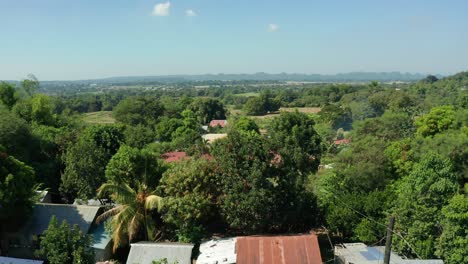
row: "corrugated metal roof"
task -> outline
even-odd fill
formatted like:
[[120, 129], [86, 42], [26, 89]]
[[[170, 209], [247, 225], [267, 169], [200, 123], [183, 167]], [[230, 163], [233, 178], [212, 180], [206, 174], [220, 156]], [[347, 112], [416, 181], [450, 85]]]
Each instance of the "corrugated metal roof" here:
[[19, 258], [4, 257], [0, 256], [0, 264], [41, 264], [44, 262], [41, 260], [21, 259]]
[[201, 243], [199, 248], [200, 254], [197, 259], [197, 264], [214, 264], [212, 263], [221, 264], [231, 264], [236, 263], [236, 238], [223, 238], [221, 239], [215, 239]]
[[267, 236], [260, 236], [238, 237], [236, 245], [237, 259], [237, 264], [259, 264], [263, 263], [268, 264], [321, 264], [322, 260], [317, 237], [313, 234], [306, 234], [302, 235]]
[[88, 233], [92, 223], [99, 211], [100, 207], [96, 206], [80, 206], [64, 204], [53, 204], [39, 203], [34, 205], [32, 216], [25, 227], [25, 233], [29, 236], [42, 234], [48, 227], [51, 218], [55, 215], [60, 224], [64, 219], [72, 226], [76, 224], [84, 234]]
[[130, 251], [127, 260], [126, 264], [151, 264], [155, 260], [160, 260], [166, 258], [169, 263], [177, 262], [179, 264], [191, 264], [191, 258], [192, 250], [194, 245], [186, 243], [166, 243], [144, 242], [140, 242], [131, 244]]
[[[381, 246], [373, 247], [369, 247], [362, 243], [346, 243], [341, 246], [335, 246], [335, 254], [346, 263], [376, 264], [382, 263], [384, 258], [384, 251], [385, 247]], [[419, 260], [421, 259], [405, 259], [401, 257], [393, 252], [391, 252], [390, 259], [390, 264], [441, 264], [445, 263], [441, 260], [437, 259]]]

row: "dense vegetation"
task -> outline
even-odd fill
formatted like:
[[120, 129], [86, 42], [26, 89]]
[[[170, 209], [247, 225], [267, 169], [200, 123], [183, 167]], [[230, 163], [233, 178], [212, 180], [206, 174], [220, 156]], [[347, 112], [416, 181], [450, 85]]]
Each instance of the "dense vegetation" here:
[[[57, 87], [52, 91], [43, 86], [32, 76], [18, 84], [0, 82], [0, 228], [26, 219], [31, 209], [37, 184], [56, 194], [55, 202], [72, 203], [75, 199], [110, 198], [119, 204], [99, 217], [107, 221], [116, 249], [134, 241], [163, 239], [198, 242], [214, 233], [222, 233], [227, 235], [290, 232], [304, 232], [316, 227], [325, 226], [333, 233], [335, 241], [358, 241], [373, 244], [383, 240], [388, 216], [395, 216], [394, 250], [409, 257], [442, 258], [449, 264], [468, 262], [467, 210], [468, 206], [468, 73], [464, 72], [438, 80], [434, 75], [414, 83], [386, 84], [375, 82], [360, 84], [290, 84], [275, 82], [215, 82], [199, 88], [194, 82], [102, 90], [94, 93], [58, 93]], [[46, 256], [55, 241], [66, 241], [69, 236], [86, 241], [86, 237], [74, 231], [66, 232], [55, 220], [43, 240], [41, 255]], [[227, 133], [227, 137], [208, 144], [202, 139], [203, 129], [211, 120], [229, 118], [227, 128], [209, 128]], [[82, 120], [82, 113], [110, 110], [117, 123], [105, 124], [89, 124]], [[322, 107], [318, 114], [282, 111], [268, 119], [253, 116], [278, 113], [281, 107]], [[185, 151], [190, 157], [174, 163], [161, 161], [162, 154], [170, 151]], [[72, 245], [64, 253], [89, 258], [87, 250]], [[334, 144], [336, 139], [345, 139], [343, 144]]]

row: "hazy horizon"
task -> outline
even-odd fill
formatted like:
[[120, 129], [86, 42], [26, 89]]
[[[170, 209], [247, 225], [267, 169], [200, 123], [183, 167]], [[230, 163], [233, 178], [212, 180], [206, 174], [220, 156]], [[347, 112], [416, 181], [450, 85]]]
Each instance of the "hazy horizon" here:
[[437, 1], [380, 1], [362, 0], [349, 2], [281, 1], [245, 1], [174, 0], [94, 1], [90, 0], [76, 1], [42, 0], [7, 1], [0, 0], [0, 32], [3, 38], [0, 44], [0, 80], [20, 80], [32, 72], [40, 80], [78, 80], [107, 78], [112, 77], [217, 74], [252, 74], [258, 72], [278, 73], [331, 74], [354, 72], [393, 72], [449, 75], [468, 69], [468, 16], [464, 15], [468, 7], [468, 2], [459, 0]]

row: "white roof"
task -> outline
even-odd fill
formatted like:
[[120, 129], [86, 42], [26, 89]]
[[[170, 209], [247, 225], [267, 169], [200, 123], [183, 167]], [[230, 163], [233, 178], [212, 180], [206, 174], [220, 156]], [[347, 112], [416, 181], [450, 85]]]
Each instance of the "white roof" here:
[[200, 244], [200, 254], [197, 259], [197, 264], [229, 264], [236, 263], [236, 250], [235, 252], [236, 244], [236, 237], [230, 238], [216, 239], [204, 242]]
[[41, 260], [21, 259], [19, 258], [4, 257], [0, 256], [0, 264], [41, 264], [44, 262]]
[[[335, 246], [335, 254], [343, 260], [345, 264], [351, 263], [370, 264], [379, 264], [383, 262], [384, 257], [384, 253], [385, 247], [381, 246], [373, 247], [369, 247], [363, 243], [346, 243], [341, 246]], [[441, 264], [445, 263], [442, 260], [436, 259], [423, 260], [419, 259], [405, 259], [396, 254], [392, 250], [390, 257], [390, 263], [393, 264]]]
[[152, 261], [159, 260], [166, 258], [170, 264], [174, 262], [180, 264], [191, 264], [191, 258], [192, 250], [194, 245], [186, 243], [166, 243], [144, 242], [140, 242], [131, 244], [130, 251], [127, 260], [126, 264], [152, 264]]

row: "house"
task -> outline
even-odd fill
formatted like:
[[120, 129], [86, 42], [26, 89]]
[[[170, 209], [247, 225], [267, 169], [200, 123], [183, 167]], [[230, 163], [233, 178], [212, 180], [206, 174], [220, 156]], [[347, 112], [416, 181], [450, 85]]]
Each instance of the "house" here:
[[161, 155], [162, 159], [164, 159], [165, 162], [169, 163], [178, 161], [184, 158], [188, 157], [186, 152], [168, 152]]
[[202, 138], [207, 141], [207, 142], [211, 144], [212, 143], [217, 140], [220, 139], [227, 137], [227, 134], [223, 133], [221, 134], [208, 134], [202, 135]]
[[254, 236], [238, 237], [236, 242], [237, 264], [252, 264], [256, 263], [275, 264], [322, 264], [322, 260], [317, 237], [315, 234], [301, 234], [297, 235], [267, 236]]
[[205, 242], [200, 245], [200, 254], [197, 260], [197, 264], [209, 264], [213, 263], [222, 264], [231, 264], [235, 263], [242, 264], [309, 264], [322, 264], [322, 260], [317, 237], [315, 234], [299, 234], [297, 235], [265, 236], [248, 236], [232, 238], [216, 239]]
[[236, 237], [232, 238], [223, 238], [206, 241], [200, 244], [200, 248], [199, 249], [200, 253], [197, 259], [197, 264], [210, 264], [214, 263], [221, 264], [232, 264], [236, 263]]
[[[381, 246], [369, 247], [363, 243], [346, 243], [341, 245], [335, 246], [335, 254], [338, 259], [338, 263], [343, 264], [350, 264], [354, 263], [367, 264], [376, 264], [383, 263], [385, 247]], [[409, 259], [403, 258], [391, 251], [390, 259], [390, 263], [395, 264], [443, 264], [444, 262], [438, 259], [423, 260], [417, 259]]]
[[0, 256], [0, 264], [43, 264], [43, 262], [42, 260], [38, 260], [24, 259], [18, 258], [4, 257]]
[[[2, 251], [4, 255], [15, 257], [19, 257], [34, 258], [34, 251], [39, 247], [39, 237], [47, 229], [52, 216], [56, 216], [60, 224], [65, 219], [70, 226], [77, 225], [84, 234], [92, 234], [95, 242], [92, 246], [97, 256], [102, 256], [105, 258], [110, 255], [111, 250], [110, 241], [110, 237], [103, 232], [98, 232], [94, 230], [104, 230], [104, 223], [98, 224], [95, 222], [97, 217], [105, 208], [98, 206], [72, 205], [66, 204], [58, 204], [38, 203], [34, 205], [32, 214], [26, 223], [17, 231], [5, 234], [6, 241], [5, 250]], [[95, 260], [101, 260], [97, 258]]]
[[131, 244], [130, 251], [127, 260], [126, 264], [150, 264], [154, 261], [165, 259], [170, 263], [187, 264], [192, 264], [191, 260], [192, 250], [194, 246], [193, 244], [185, 243], [175, 243], [167, 242], [163, 243], [151, 242], [139, 242]]
[[209, 123], [209, 127], [213, 128], [219, 126], [222, 128], [224, 128], [227, 124], [227, 120], [213, 120]]

